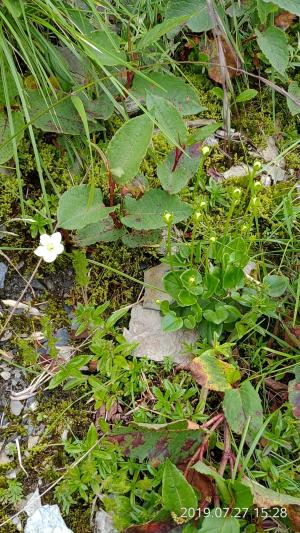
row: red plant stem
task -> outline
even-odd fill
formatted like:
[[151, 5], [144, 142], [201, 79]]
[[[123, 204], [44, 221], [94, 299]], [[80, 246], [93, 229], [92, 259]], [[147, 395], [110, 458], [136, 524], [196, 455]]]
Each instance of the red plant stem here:
[[[108, 172], [109, 186], [109, 203], [112, 208], [114, 204], [114, 196], [116, 185], [116, 184], [113, 180], [110, 172]], [[118, 219], [115, 213], [111, 211], [110, 215], [114, 223], [114, 226], [117, 228], [121, 228], [122, 226], [121, 222]]]
[[[175, 171], [178, 165], [179, 161], [183, 154], [183, 152], [180, 148], [176, 147], [175, 150], [175, 157], [173, 166], [172, 171], [173, 172]], [[185, 145], [183, 145], [182, 149], [185, 150]]]
[[203, 459], [204, 454], [206, 451], [208, 447], [210, 435], [223, 421], [224, 419], [224, 415], [222, 414], [218, 414], [210, 420], [201, 426], [201, 429], [209, 427], [207, 425], [211, 426], [209, 434], [206, 437], [190, 460], [185, 470], [185, 475], [186, 477], [189, 470], [197, 460], [198, 460], [202, 461]]

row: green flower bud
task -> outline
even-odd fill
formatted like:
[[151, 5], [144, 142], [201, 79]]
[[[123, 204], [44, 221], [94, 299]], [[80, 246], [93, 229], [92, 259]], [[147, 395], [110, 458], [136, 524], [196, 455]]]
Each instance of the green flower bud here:
[[163, 215], [162, 219], [163, 217], [164, 223], [165, 221], [167, 225], [172, 224], [172, 223], [174, 219], [174, 218], [173, 214], [172, 214], [168, 212], [167, 212]]
[[214, 243], [216, 241], [216, 237], [212, 236], [211, 238], [210, 236], [210, 242]]
[[253, 170], [256, 172], [260, 171], [262, 169], [262, 165], [260, 161], [256, 160], [255, 159], [253, 166]]
[[202, 154], [205, 156], [209, 154], [210, 150], [209, 146], [203, 146], [201, 149]]

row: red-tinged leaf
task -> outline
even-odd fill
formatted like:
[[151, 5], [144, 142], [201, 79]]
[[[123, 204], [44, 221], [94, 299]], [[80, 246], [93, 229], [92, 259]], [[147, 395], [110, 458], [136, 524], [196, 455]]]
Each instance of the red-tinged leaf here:
[[[193, 469], [189, 469], [186, 475], [186, 478], [189, 484], [200, 493], [200, 497], [199, 508], [203, 506], [206, 502], [207, 506], [213, 499], [216, 493], [212, 480], [207, 476], [200, 473]], [[178, 464], [177, 467], [183, 472], [185, 472], [188, 463]]]
[[123, 451], [125, 456], [142, 461], [148, 459], [152, 466], [157, 466], [163, 462], [166, 458], [170, 458], [175, 464], [181, 461], [187, 460], [196, 450], [200, 445], [203, 439], [204, 432], [198, 428], [194, 428], [189, 421], [183, 420], [165, 424], [133, 424], [129, 427], [125, 428], [117, 428], [109, 438], [113, 442], [117, 443]]

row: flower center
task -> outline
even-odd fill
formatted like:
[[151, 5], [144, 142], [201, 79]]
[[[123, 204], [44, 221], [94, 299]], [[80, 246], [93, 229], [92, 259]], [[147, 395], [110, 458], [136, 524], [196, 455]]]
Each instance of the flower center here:
[[49, 252], [52, 252], [53, 251], [55, 247], [53, 243], [48, 243], [46, 247]]

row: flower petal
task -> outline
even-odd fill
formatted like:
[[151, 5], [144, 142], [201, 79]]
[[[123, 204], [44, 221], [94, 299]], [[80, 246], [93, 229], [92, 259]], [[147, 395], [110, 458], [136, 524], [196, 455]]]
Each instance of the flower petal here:
[[38, 256], [39, 257], [43, 257], [45, 252], [45, 247], [43, 246], [37, 246], [39, 247], [34, 250], [34, 254]]
[[57, 255], [56, 251], [50, 251], [46, 250], [43, 255], [43, 258], [46, 263], [49, 263], [54, 262], [57, 256]]
[[64, 246], [60, 243], [55, 246], [55, 251], [57, 255], [61, 254], [64, 250]]
[[50, 238], [53, 244], [55, 244], [55, 245], [60, 243], [61, 242], [62, 236], [60, 232], [54, 232], [56, 233], [52, 234]]
[[40, 244], [43, 246], [45, 246], [51, 242], [51, 236], [50, 236], [46, 234], [42, 234], [41, 236], [40, 234]]

